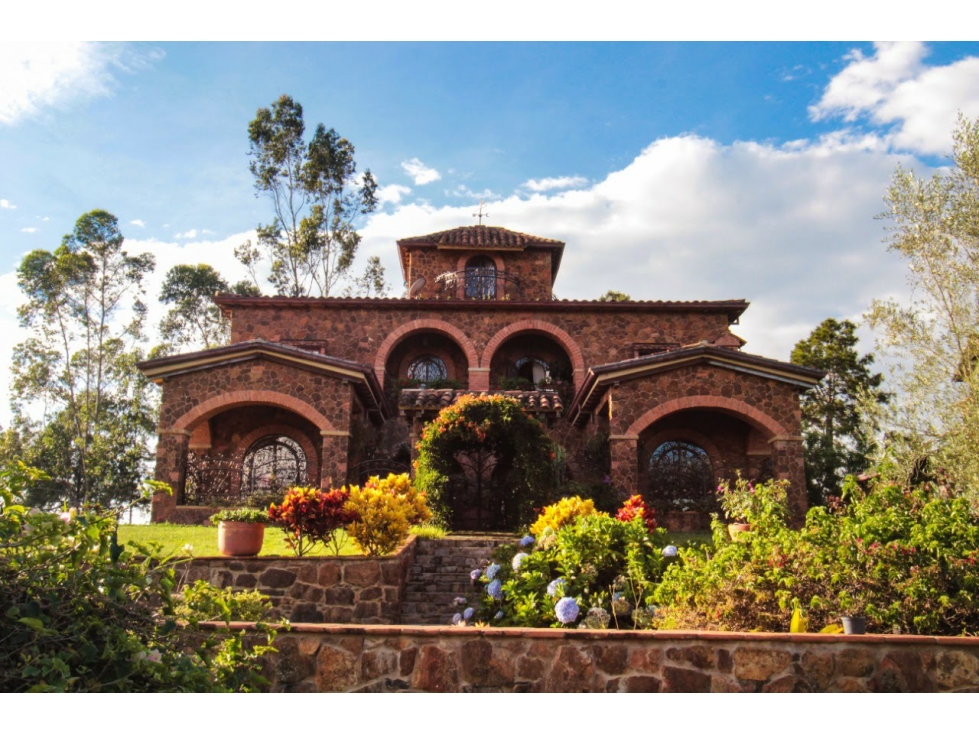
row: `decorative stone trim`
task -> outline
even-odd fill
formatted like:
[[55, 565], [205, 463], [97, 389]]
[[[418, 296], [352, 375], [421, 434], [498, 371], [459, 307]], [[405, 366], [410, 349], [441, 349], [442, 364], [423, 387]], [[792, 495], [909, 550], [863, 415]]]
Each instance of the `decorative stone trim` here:
[[657, 421], [671, 413], [692, 408], [704, 408], [722, 410], [736, 415], [754, 427], [770, 435], [780, 436], [787, 435], [787, 431], [771, 417], [759, 410], [739, 400], [713, 395], [701, 395], [674, 399], [661, 404], [647, 411], [629, 427], [628, 434], [638, 434]]

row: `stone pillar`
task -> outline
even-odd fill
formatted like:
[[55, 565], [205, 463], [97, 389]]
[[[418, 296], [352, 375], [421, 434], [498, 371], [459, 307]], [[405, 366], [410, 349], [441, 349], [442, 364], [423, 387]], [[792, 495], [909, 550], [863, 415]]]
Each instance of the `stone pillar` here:
[[803, 452], [803, 437], [786, 435], [773, 437], [769, 441], [775, 478], [789, 480], [788, 497], [790, 511], [793, 523], [799, 525], [803, 523], [807, 509], [807, 499]]
[[333, 487], [337, 488], [344, 485], [349, 481], [347, 476], [350, 434], [348, 431], [321, 431], [322, 441], [322, 449], [320, 469], [320, 483], [322, 488], [327, 489]]
[[476, 391], [488, 391], [490, 388], [490, 371], [488, 367], [474, 367], [470, 366], [468, 372], [468, 380], [469, 384], [468, 389]]
[[183, 501], [186, 477], [188, 447], [191, 433], [185, 430], [174, 431], [159, 431], [156, 452], [155, 480], [168, 483], [173, 491], [171, 495], [161, 492], [155, 492], [152, 499], [151, 522], [166, 522], [176, 506]]
[[613, 434], [609, 436], [611, 457], [611, 483], [622, 495], [623, 500], [639, 492], [638, 461], [638, 436]]

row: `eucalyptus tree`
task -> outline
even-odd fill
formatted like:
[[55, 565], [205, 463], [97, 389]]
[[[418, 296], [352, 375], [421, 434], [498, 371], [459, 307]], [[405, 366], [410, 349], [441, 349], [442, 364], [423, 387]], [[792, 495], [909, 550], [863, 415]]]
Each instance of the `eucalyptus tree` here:
[[357, 180], [353, 144], [333, 130], [319, 124], [309, 142], [304, 141], [305, 128], [302, 105], [284, 94], [269, 107], [260, 108], [248, 128], [251, 161], [249, 168], [254, 178], [256, 195], [266, 197], [272, 205], [273, 217], [271, 222], [256, 228], [256, 242], [246, 241], [236, 249], [236, 256], [248, 269], [259, 288], [259, 272], [263, 265], [272, 271], [268, 278], [277, 294], [291, 296], [330, 295], [350, 271], [361, 239], [354, 226], [358, 217], [373, 211], [377, 205], [375, 181], [369, 169]]
[[50, 493], [77, 505], [87, 501], [110, 503], [136, 497], [147, 459], [146, 441], [152, 433], [154, 410], [147, 384], [134, 365], [142, 356], [146, 312], [143, 281], [156, 265], [151, 254], [129, 255], [124, 248], [116, 217], [103, 210], [94, 210], [80, 217], [55, 251], [35, 250], [25, 256], [17, 269], [18, 282], [27, 301], [17, 310], [21, 323], [32, 335], [14, 348], [12, 407], [27, 440], [43, 448], [41, 467], [51, 475]]

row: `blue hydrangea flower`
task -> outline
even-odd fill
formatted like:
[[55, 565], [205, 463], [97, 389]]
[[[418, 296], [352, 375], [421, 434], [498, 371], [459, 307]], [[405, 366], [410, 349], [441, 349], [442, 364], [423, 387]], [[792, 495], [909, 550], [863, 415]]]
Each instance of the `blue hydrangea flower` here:
[[535, 539], [533, 535], [525, 535], [519, 542], [519, 546], [524, 548], [532, 546], [535, 542]]
[[678, 550], [676, 546], [672, 545], [668, 545], [662, 549], [662, 555], [669, 558], [677, 555]]
[[475, 582], [479, 579], [482, 574], [482, 569], [473, 569], [470, 574], [470, 579]]
[[474, 609], [471, 607], [467, 607], [463, 613], [463, 619], [468, 620], [472, 617], [474, 613]]
[[565, 580], [560, 576], [559, 578], [555, 579], [548, 584], [546, 593], [550, 596], [554, 597], [564, 593]]
[[522, 552], [515, 555], [512, 560], [512, 567], [514, 571], [518, 571], [523, 562], [528, 556], [528, 554]]
[[456, 597], [453, 601], [454, 605], [459, 606], [463, 605], [467, 602], [465, 597]]
[[555, 606], [555, 613], [559, 621], [564, 624], [568, 624], [572, 623], [578, 618], [580, 611], [575, 599], [571, 597], [564, 597], [559, 600]]
[[499, 599], [503, 593], [501, 589], [502, 585], [500, 579], [496, 579], [492, 581], [486, 588], [488, 595], [494, 599]]
[[485, 574], [488, 579], [492, 581], [496, 576], [502, 567], [498, 564], [493, 563], [486, 570]]
[[453, 615], [452, 620], [452, 624], [457, 624], [461, 623], [462, 619], [462, 615], [459, 613], [457, 613]]
[[612, 596], [612, 601], [617, 601], [623, 597], [623, 592], [614, 592]]
[[504, 614], [503, 610], [499, 610], [494, 616], [494, 620], [499, 620], [503, 618]]

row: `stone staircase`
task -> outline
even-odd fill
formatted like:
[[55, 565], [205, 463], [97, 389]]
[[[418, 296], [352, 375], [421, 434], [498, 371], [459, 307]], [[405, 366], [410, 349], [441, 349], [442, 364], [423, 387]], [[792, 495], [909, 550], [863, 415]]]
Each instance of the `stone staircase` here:
[[516, 536], [491, 534], [454, 534], [441, 539], [417, 539], [415, 558], [407, 578], [402, 609], [402, 624], [411, 625], [449, 624], [454, 613], [463, 610], [452, 605], [455, 597], [466, 596], [474, 603], [473, 587], [470, 581], [470, 572], [477, 568], [485, 568], [495, 548], [501, 544], [516, 542]]

